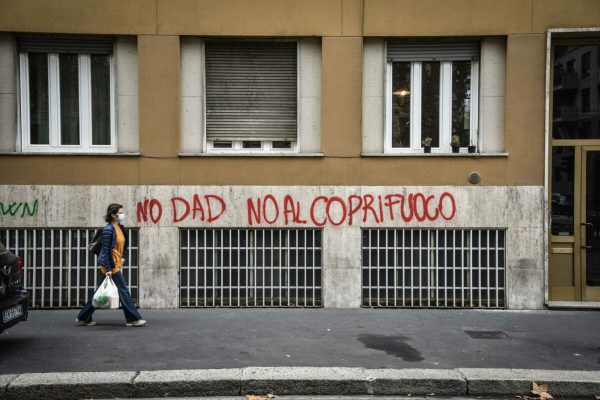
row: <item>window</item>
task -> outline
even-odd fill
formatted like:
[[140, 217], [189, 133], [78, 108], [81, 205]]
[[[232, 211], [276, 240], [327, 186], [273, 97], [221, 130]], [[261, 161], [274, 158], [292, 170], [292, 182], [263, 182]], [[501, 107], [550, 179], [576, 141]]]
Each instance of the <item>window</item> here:
[[322, 307], [322, 231], [317, 229], [180, 229], [180, 307]]
[[582, 101], [581, 111], [584, 113], [588, 113], [591, 112], [591, 106], [590, 95], [591, 93], [590, 88], [586, 88], [581, 90]]
[[113, 38], [28, 36], [19, 38], [21, 105], [21, 127], [23, 152], [115, 152], [114, 121]]
[[205, 45], [206, 137], [208, 152], [292, 152], [297, 150], [297, 41], [207, 41]]
[[479, 42], [431, 41], [411, 41], [389, 40], [387, 44], [386, 128], [385, 151], [393, 153], [412, 152], [421, 151], [422, 141], [428, 137], [432, 139], [433, 152], [450, 152], [452, 136], [457, 136], [463, 153], [467, 151], [467, 146], [477, 144], [478, 113], [479, 46]]
[[[30, 308], [67, 308], [82, 307], [99, 286], [100, 275], [98, 273], [97, 257], [87, 248], [94, 236], [96, 229], [66, 228], [29, 228], [23, 229], [5, 228], [0, 230], [0, 243], [4, 243], [7, 248], [23, 259], [23, 286], [28, 289]], [[122, 270], [125, 280], [129, 286], [134, 303], [138, 304], [139, 229], [126, 229], [128, 246], [127, 261]]]
[[506, 230], [502, 229], [362, 229], [362, 307], [384, 307], [497, 308], [505, 307], [506, 277]]
[[[600, 53], [600, 45], [591, 43], [587, 44], [579, 44], [575, 42], [565, 42], [553, 45], [553, 72], [555, 77], [563, 75], [560, 84], [554, 84], [552, 88], [551, 106], [552, 112], [552, 139], [559, 140], [596, 139], [600, 138], [600, 130], [596, 128], [600, 113], [600, 108], [596, 106], [597, 101], [594, 97], [595, 86], [599, 86], [597, 74], [592, 74], [600, 65], [600, 60], [591, 54]], [[569, 73], [573, 58], [581, 61], [574, 73]], [[597, 94], [600, 95], [600, 88]]]
[[586, 78], [590, 77], [591, 73], [591, 54], [592, 53], [588, 52], [584, 54], [583, 53], [581, 60], [581, 76], [582, 78]]

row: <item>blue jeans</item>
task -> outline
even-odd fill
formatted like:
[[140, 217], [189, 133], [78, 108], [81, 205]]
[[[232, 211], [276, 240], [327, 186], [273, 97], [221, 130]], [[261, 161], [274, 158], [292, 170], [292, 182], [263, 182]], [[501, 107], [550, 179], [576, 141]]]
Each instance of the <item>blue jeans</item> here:
[[[130, 295], [129, 290], [122, 273], [120, 271], [112, 276], [113, 281], [118, 288], [119, 296], [123, 311], [127, 322], [131, 322], [142, 319], [141, 315], [134, 305]], [[92, 293], [91, 297], [78, 314], [77, 319], [88, 323], [92, 321], [92, 315], [95, 310], [92, 304], [94, 293]]]

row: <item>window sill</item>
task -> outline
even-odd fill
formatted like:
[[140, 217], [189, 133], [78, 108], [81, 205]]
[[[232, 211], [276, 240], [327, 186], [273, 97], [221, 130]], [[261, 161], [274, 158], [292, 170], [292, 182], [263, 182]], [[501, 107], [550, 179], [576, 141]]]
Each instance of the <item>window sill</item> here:
[[420, 152], [422, 153], [361, 153], [361, 157], [466, 157], [470, 158], [489, 157], [507, 157], [510, 155], [504, 152], [500, 153], [426, 153]]
[[142, 154], [139, 152], [118, 152], [114, 153], [94, 152], [0, 152], [0, 156], [117, 156], [136, 157]]
[[267, 153], [251, 152], [224, 152], [220, 153], [178, 153], [179, 157], [324, 157], [324, 153], [306, 153], [284, 152], [271, 152]]

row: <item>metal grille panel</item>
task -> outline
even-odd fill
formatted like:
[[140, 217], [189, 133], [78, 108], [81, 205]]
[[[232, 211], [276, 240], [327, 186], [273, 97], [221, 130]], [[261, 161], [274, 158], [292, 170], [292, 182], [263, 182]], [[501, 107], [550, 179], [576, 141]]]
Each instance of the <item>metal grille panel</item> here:
[[322, 231], [315, 229], [181, 229], [180, 237], [180, 307], [322, 307], [321, 278], [321, 253]]
[[388, 61], [400, 62], [423, 61], [448, 61], [471, 60], [478, 60], [480, 57], [480, 45], [479, 41], [434, 40], [387, 40], [387, 53]]
[[[23, 259], [24, 279], [24, 286], [29, 290], [31, 308], [75, 308], [83, 306], [96, 289], [102, 279], [95, 255], [89, 252], [87, 247], [94, 235], [96, 229], [2, 229], [0, 233], [0, 241], [10, 250]], [[127, 229], [128, 251], [126, 264], [122, 270], [133, 300], [137, 305], [138, 291], [138, 241], [139, 231], [135, 229]]]
[[363, 229], [362, 234], [362, 306], [367, 307], [383, 307], [500, 308], [505, 306], [505, 230], [473, 229], [446, 230], [434, 229], [424, 230], [410, 229]]
[[18, 45], [21, 52], [49, 53], [92, 54], [113, 54], [114, 37], [109, 36], [88, 36], [66, 35], [53, 35], [49, 36], [41, 35], [18, 35]]

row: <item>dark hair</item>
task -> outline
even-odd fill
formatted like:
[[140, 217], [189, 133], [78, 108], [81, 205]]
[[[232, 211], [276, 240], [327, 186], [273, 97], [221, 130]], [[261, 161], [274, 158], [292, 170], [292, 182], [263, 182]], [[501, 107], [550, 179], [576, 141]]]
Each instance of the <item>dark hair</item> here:
[[107, 207], [107, 213], [105, 217], [105, 222], [109, 223], [113, 222], [113, 219], [112, 214], [116, 214], [120, 208], [123, 208], [123, 206], [114, 202]]

